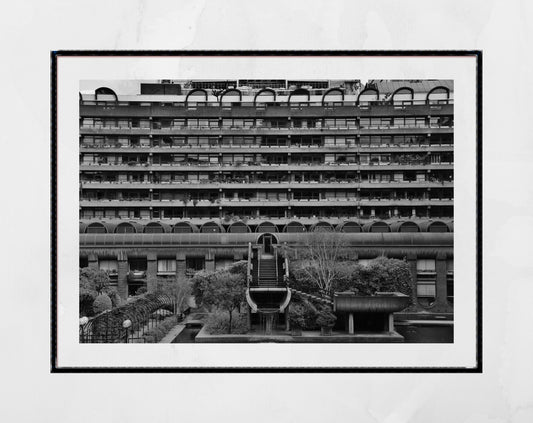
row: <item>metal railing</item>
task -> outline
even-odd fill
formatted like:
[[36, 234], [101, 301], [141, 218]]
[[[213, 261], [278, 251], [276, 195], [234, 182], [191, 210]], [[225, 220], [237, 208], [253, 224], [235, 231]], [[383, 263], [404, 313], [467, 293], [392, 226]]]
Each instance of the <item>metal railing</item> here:
[[175, 315], [177, 311], [177, 304], [174, 298], [168, 295], [160, 294], [148, 294], [117, 308], [104, 312], [85, 321], [80, 320], [79, 333], [79, 337], [80, 343], [121, 343], [144, 342], [143, 335], [149, 330], [155, 327], [166, 316]]

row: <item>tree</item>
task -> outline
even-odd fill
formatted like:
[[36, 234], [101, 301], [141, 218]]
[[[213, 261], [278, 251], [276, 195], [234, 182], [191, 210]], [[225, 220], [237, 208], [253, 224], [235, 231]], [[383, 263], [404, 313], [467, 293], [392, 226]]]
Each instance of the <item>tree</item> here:
[[113, 307], [119, 306], [120, 298], [114, 288], [110, 286], [110, 281], [109, 276], [106, 271], [103, 270], [86, 267], [80, 269], [79, 280], [79, 309], [80, 317], [93, 315], [100, 309], [99, 305], [95, 311], [93, 304], [96, 298], [102, 295], [108, 296], [112, 303]]
[[191, 284], [190, 280], [185, 280], [180, 282], [175, 279], [168, 280], [159, 278], [156, 283], [155, 293], [170, 296], [174, 301], [176, 305], [177, 309], [177, 313], [183, 313], [187, 308], [189, 299], [192, 293]]
[[91, 293], [95, 293], [99, 294], [104, 293], [108, 293], [110, 286], [110, 280], [108, 275], [106, 271], [102, 270], [86, 267], [80, 269], [80, 294]]
[[382, 257], [372, 260], [367, 266], [358, 266], [359, 277], [354, 277], [353, 290], [360, 295], [375, 295], [376, 292], [400, 292], [409, 296], [411, 293], [411, 287], [412, 277], [408, 263], [404, 260]]
[[241, 306], [245, 299], [245, 290], [242, 276], [239, 274], [234, 274], [225, 269], [210, 274], [209, 283], [205, 284], [202, 297], [203, 304], [216, 307], [229, 313], [229, 322], [228, 333], [231, 333], [232, 327], [232, 319], [234, 310], [240, 311]]
[[315, 284], [321, 291], [329, 291], [331, 290], [339, 272], [338, 262], [345, 257], [346, 249], [346, 242], [341, 233], [325, 230], [317, 230], [309, 235], [306, 247], [302, 253], [301, 265], [298, 270], [307, 276], [307, 278]]

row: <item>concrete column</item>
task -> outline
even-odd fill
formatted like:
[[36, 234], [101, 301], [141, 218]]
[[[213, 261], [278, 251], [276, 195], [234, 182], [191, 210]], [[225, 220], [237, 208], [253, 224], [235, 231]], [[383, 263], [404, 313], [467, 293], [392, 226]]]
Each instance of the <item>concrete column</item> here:
[[414, 208], [412, 208], [412, 217], [416, 217], [416, 209]]
[[393, 332], [394, 330], [394, 315], [393, 313], [389, 313], [388, 318], [388, 330], [389, 332]]
[[417, 295], [417, 254], [411, 253], [406, 256], [408, 262], [411, 273], [412, 280], [411, 287], [411, 305], [408, 309], [414, 310], [418, 308]]
[[251, 329], [251, 309], [249, 305], [247, 305], [247, 328], [249, 332]]
[[349, 313], [348, 318], [348, 330], [349, 334], [354, 334], [354, 315], [353, 313]]
[[212, 250], [209, 250], [205, 256], [205, 269], [208, 271], [214, 271], [215, 269], [215, 258], [214, 254]]
[[186, 258], [184, 253], [179, 251], [176, 255], [176, 278], [178, 281], [185, 280], [186, 276]]
[[447, 299], [447, 280], [446, 257], [446, 253], [442, 252], [438, 252], [436, 258], [436, 301], [433, 310], [436, 312], [444, 312], [449, 311], [449, 307]]
[[118, 260], [118, 269], [117, 286], [117, 290], [119, 295], [123, 300], [127, 300], [128, 294], [128, 281], [127, 279], [128, 267], [127, 255], [124, 253], [120, 253], [117, 258]]
[[98, 257], [94, 254], [89, 254], [88, 257], [88, 267], [91, 269], [97, 270], [99, 269], [98, 262]]
[[148, 253], [147, 258], [147, 291], [150, 293], [155, 292], [157, 283], [157, 255], [154, 253]]

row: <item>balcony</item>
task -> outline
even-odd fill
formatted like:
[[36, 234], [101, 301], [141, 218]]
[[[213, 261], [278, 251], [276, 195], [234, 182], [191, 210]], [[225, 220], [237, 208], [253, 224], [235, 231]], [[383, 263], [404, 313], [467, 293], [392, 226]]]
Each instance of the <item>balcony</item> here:
[[400, 206], [416, 207], [417, 206], [453, 206], [453, 199], [382, 199], [342, 198], [289, 200], [285, 199], [222, 199], [214, 201], [206, 200], [195, 200], [185, 203], [181, 200], [89, 200], [83, 199], [79, 201], [82, 208], [102, 208], [159, 207], [181, 207], [191, 209], [197, 207], [201, 208], [218, 207], [290, 207], [344, 207], [363, 206], [367, 207]]
[[172, 107], [161, 105], [155, 102], [148, 106], [142, 106], [133, 102], [127, 105], [121, 106], [110, 103], [103, 105], [95, 105], [84, 102], [80, 106], [80, 116], [85, 117], [210, 117], [230, 116], [237, 115], [241, 117], [244, 110], [247, 117], [302, 116], [324, 116], [326, 109], [328, 116], [365, 116], [370, 114], [379, 115], [401, 115], [405, 113], [425, 115], [446, 115], [453, 114], [453, 100], [449, 100], [447, 104], [428, 104], [424, 101], [414, 100], [401, 105], [383, 101], [369, 102], [359, 105], [354, 102], [346, 101], [341, 104], [336, 104], [317, 102], [287, 105], [286, 102], [269, 104], [265, 103], [242, 102], [236, 107], [225, 103], [221, 106], [219, 102], [205, 103], [195, 103], [193, 107], [187, 107], [184, 102], [175, 103]]
[[110, 127], [80, 126], [80, 135], [94, 135], [113, 134], [117, 135], [121, 134], [128, 135], [188, 135], [192, 136], [197, 135], [275, 135], [279, 136], [298, 135], [327, 135], [358, 134], [365, 135], [390, 133], [401, 134], [453, 133], [453, 127], [448, 127], [430, 126], [427, 125], [423, 126], [390, 126], [360, 127], [354, 126], [330, 127], [298, 128], [294, 127], [286, 128], [269, 127], [265, 126], [235, 127], [197, 127], [183, 126], [170, 128], [160, 129], [121, 127]]
[[394, 181], [372, 182], [367, 181], [363, 182], [351, 181], [326, 181], [320, 182], [316, 181], [296, 182], [225, 182], [203, 181], [176, 181], [172, 182], [159, 183], [143, 182], [82, 182], [83, 189], [154, 189], [190, 190], [205, 189], [299, 189], [346, 188], [378, 189], [417, 188], [453, 188], [453, 181], [444, 181], [440, 182], [434, 181]]
[[427, 164], [419, 163], [407, 164], [380, 164], [332, 163], [282, 164], [273, 164], [263, 163], [259, 165], [253, 165], [229, 163], [225, 165], [217, 163], [207, 163], [202, 165], [196, 164], [177, 163], [158, 165], [139, 164], [135, 165], [121, 164], [80, 164], [80, 171], [140, 171], [144, 172], [157, 171], [198, 171], [202, 172], [239, 171], [305, 171], [358, 170], [382, 170], [386, 171], [401, 170], [453, 170], [453, 163]]
[[88, 146], [80, 145], [81, 150], [90, 153], [96, 152], [115, 153], [138, 153], [142, 154], [153, 153], [203, 153], [207, 152], [216, 153], [285, 153], [327, 153], [352, 152], [356, 151], [361, 153], [386, 152], [395, 152], [402, 153], [407, 149], [411, 152], [452, 152], [454, 149], [453, 145], [448, 144], [442, 145], [417, 145], [413, 144], [397, 145], [383, 145], [376, 146], [345, 145], [333, 146], [298, 146], [300, 145], [284, 146], [237, 145], [231, 146], [221, 145], [211, 146], [207, 145], [203, 146], [194, 146], [190, 145], [176, 146], [154, 147], [147, 146], [143, 147], [137, 147], [129, 146], [119, 147], [112, 145]]

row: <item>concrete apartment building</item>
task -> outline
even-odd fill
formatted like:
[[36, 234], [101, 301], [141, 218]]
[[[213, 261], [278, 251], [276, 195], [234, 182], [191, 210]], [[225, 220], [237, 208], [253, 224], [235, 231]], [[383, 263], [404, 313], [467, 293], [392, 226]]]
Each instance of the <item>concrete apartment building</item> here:
[[267, 252], [282, 245], [297, 249], [305, 244], [306, 235], [318, 228], [341, 232], [361, 263], [381, 255], [408, 259], [414, 277], [412, 313], [449, 314], [453, 313], [453, 81], [330, 81], [252, 80], [178, 81], [164, 80], [140, 83], [137, 94], [122, 94], [106, 87], [80, 94], [80, 265], [108, 270], [122, 298], [133, 294], [142, 285], [151, 290], [157, 278], [187, 277], [186, 269], [214, 269], [249, 257], [252, 246]]

